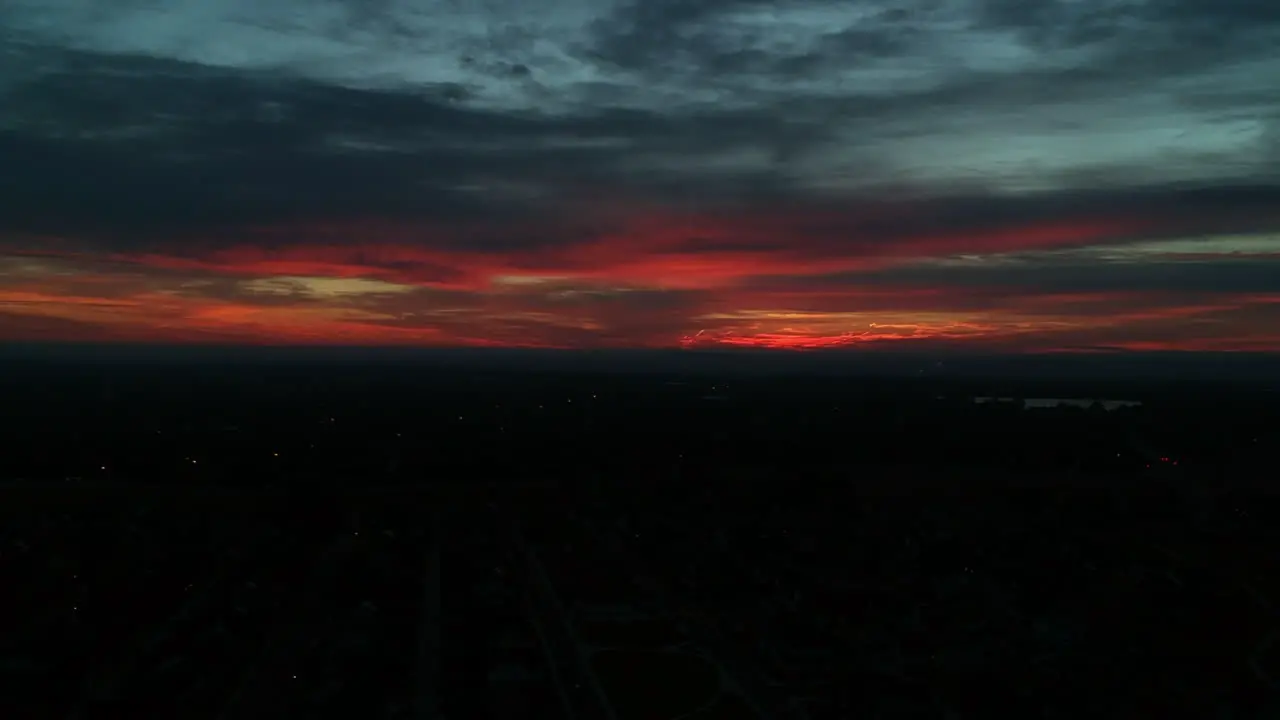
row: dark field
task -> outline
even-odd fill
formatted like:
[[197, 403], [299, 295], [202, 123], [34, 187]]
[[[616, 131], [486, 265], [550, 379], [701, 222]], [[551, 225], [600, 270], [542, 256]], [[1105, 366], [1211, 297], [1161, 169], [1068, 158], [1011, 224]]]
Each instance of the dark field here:
[[382, 405], [366, 392], [379, 378], [301, 375], [270, 385], [224, 378], [175, 405], [176, 376], [150, 382], [107, 375], [115, 396], [75, 405], [66, 393], [88, 381], [71, 378], [43, 404], [32, 391], [0, 409], [12, 439], [3, 461], [12, 479], [0, 488], [0, 686], [10, 718], [516, 717], [595, 719], [724, 718], [985, 717], [1009, 710], [1026, 717], [1269, 717], [1280, 693], [1280, 497], [1269, 484], [1279, 416], [1262, 393], [1142, 390], [1139, 408], [1037, 408], [937, 399], [959, 386], [844, 386], [778, 379], [716, 383], [726, 400], [706, 401], [698, 380], [548, 377], [488, 379], [465, 376], [404, 385]]

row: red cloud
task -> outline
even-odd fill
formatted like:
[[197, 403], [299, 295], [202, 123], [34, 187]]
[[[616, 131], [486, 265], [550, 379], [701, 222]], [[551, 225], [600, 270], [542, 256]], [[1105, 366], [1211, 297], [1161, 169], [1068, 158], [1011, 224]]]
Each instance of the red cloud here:
[[[1275, 298], [1229, 294], [1194, 299], [1153, 292], [1046, 293], [1035, 290], [947, 286], [840, 286], [830, 276], [921, 259], [1107, 244], [1160, 235], [1161, 224], [1141, 218], [1107, 218], [962, 230], [878, 235], [866, 229], [886, 219], [833, 212], [747, 212], [736, 215], [655, 213], [612, 214], [594, 233], [577, 230], [565, 241], [487, 251], [477, 230], [399, 227], [377, 222], [249, 230], [222, 250], [209, 241], [184, 241], [189, 250], [104, 254], [29, 247], [9, 274], [0, 273], [0, 338], [48, 337], [60, 328], [96, 328], [87, 336], [184, 342], [397, 344], [549, 347], [610, 346], [745, 346], [804, 349], [840, 346], [881, 347], [903, 343], [981, 344], [1008, 349], [1050, 348], [1128, 342], [1134, 346], [1275, 347], [1263, 325], [1276, 319]], [[344, 279], [378, 280], [392, 285], [332, 283]], [[315, 292], [291, 293], [302, 277]], [[543, 235], [536, 227], [513, 229], [520, 236]], [[41, 324], [11, 319], [45, 317]]]
[[[528, 275], [549, 276], [605, 283], [687, 289], [724, 287], [754, 276], [819, 274], [877, 267], [896, 261], [960, 254], [982, 254], [1069, 247], [1128, 240], [1152, 229], [1151, 221], [1109, 218], [1065, 223], [997, 227], [981, 231], [905, 234], [889, 237], [868, 232], [856, 218], [838, 215], [809, 217], [765, 213], [724, 216], [675, 215], [654, 213], [587, 236], [527, 249], [496, 251], [450, 247], [439, 242], [446, 232], [392, 227], [376, 222], [329, 227], [274, 228], [253, 234], [277, 244], [273, 247], [239, 243], [225, 249], [191, 253], [118, 254], [112, 257], [118, 261], [174, 270], [198, 270], [253, 276], [284, 276], [363, 277], [442, 288], [477, 290], [486, 288], [494, 278]], [[455, 230], [459, 237], [480, 242], [480, 234], [466, 228]], [[310, 242], [316, 235], [327, 242]], [[515, 231], [529, 235], [530, 228]]]

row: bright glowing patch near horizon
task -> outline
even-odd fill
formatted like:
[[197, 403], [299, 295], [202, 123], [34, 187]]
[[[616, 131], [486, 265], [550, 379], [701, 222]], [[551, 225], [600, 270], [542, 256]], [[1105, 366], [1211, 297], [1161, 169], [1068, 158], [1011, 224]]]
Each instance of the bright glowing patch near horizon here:
[[302, 276], [279, 276], [275, 277], [257, 278], [244, 281], [240, 284], [248, 293], [267, 295], [301, 296], [319, 299], [330, 299], [366, 295], [380, 295], [405, 293], [417, 290], [414, 286], [363, 278], [306, 277]]

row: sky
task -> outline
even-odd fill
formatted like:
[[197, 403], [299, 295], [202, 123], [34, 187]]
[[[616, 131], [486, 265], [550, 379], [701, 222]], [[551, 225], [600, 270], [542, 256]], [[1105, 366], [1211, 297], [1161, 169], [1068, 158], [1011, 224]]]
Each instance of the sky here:
[[644, 0], [4, 0], [0, 19], [0, 341], [597, 348], [978, 349], [997, 352], [1280, 351], [1280, 27], [1280, 3], [1248, 0]]

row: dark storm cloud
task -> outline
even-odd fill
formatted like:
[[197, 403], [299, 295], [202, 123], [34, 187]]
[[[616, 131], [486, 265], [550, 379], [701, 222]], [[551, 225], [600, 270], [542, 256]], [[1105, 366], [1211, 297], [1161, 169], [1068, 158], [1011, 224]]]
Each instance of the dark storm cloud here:
[[[596, 23], [593, 56], [643, 74], [721, 76], [737, 74], [811, 80], [819, 70], [836, 70], [870, 60], [928, 56], [955, 63], [960, 71], [935, 98], [963, 101], [1013, 94], [1007, 100], [1018, 101], [1038, 87], [1048, 93], [1123, 88], [1143, 76], [1160, 76], [1264, 49], [1270, 36], [1264, 33], [1280, 24], [1280, 5], [1246, 0], [1213, 3], [1196, 0], [1153, 0], [1149, 2], [1050, 0], [980, 0], [973, 5], [929, 0], [916, 2], [820, 0], [632, 0]], [[964, 68], [964, 59], [927, 44], [946, 37], [939, 29], [958, 37], [977, 31], [1013, 31], [1035, 51], [1094, 48], [1093, 56], [1048, 68], [1019, 68], [1016, 57], [1006, 68]], [[852, 83], [839, 94], [851, 100], [871, 98], [872, 94]], [[788, 12], [804, 11], [804, 23], [788, 23]], [[759, 21], [734, 25], [745, 16]]]
[[[595, 57], [623, 68], [653, 75], [705, 74], [709, 76], [756, 73], [798, 75], [822, 70], [830, 58], [886, 57], [906, 52], [908, 30], [883, 28], [872, 30], [855, 27], [840, 28], [824, 35], [815, 46], [794, 46], [771, 52], [755, 45], [755, 41], [770, 31], [764, 28], [732, 37], [718, 32], [723, 14], [741, 11], [768, 13], [773, 7], [804, 8], [822, 7], [823, 3], [749, 0], [705, 0], [701, 2], [685, 2], [681, 0], [641, 0], [626, 3], [594, 26], [597, 33], [591, 50]], [[874, 11], [885, 18], [898, 17], [891, 8]]]
[[1033, 3], [1014, 0], [979, 0], [976, 20], [986, 25], [1029, 32], [1037, 39], [1076, 44], [1114, 38], [1137, 23], [1150, 24], [1155, 31], [1183, 37], [1194, 37], [1201, 33], [1227, 33], [1280, 22], [1280, 9], [1273, 3], [1250, 0], [1223, 0], [1219, 2], [1203, 2], [1199, 0], [1093, 0], [1085, 2], [1070, 0], [1045, 0]]
[[[6, 95], [7, 128], [0, 130], [0, 155], [21, 172], [5, 174], [0, 183], [10, 201], [3, 218], [9, 228], [36, 232], [149, 233], [325, 216], [469, 218], [538, 213], [538, 203], [601, 182], [679, 196], [697, 182], [678, 173], [624, 172], [628, 156], [657, 152], [695, 156], [750, 142], [780, 124], [761, 113], [751, 112], [668, 118], [643, 110], [606, 109], [563, 119], [469, 108], [450, 101], [440, 93], [412, 94], [344, 88], [201, 68], [187, 63], [138, 57], [102, 57], [60, 51], [58, 61], [38, 79], [12, 86]], [[523, 185], [534, 190], [533, 198], [506, 195], [501, 188]], [[753, 178], [724, 178], [734, 188], [751, 188]]]
[[[113, 231], [116, 236], [285, 220], [322, 214], [451, 218], [536, 215], [552, 201], [605, 185], [658, 199], [798, 196], [827, 175], [849, 186], [845, 199], [875, 201], [887, 193], [954, 194], [957, 183], [977, 195], [1009, 173], [998, 148], [953, 163], [928, 151], [930, 142], [960, 143], [972, 132], [971, 154], [987, 137], [1027, 129], [1021, 108], [1076, 102], [1077, 114], [1047, 113], [1033, 127], [1044, 136], [1029, 152], [1053, 159], [1038, 175], [1071, 185], [1153, 171], [1164, 150], [1131, 160], [1087, 164], [1092, 127], [1142, 120], [1119, 103], [1140, 78], [1211, 69], [1227, 59], [1248, 58], [1277, 13], [1249, 2], [1028, 3], [988, 0], [974, 13], [950, 2], [763, 2], [756, 0], [650, 0], [563, 11], [566, 22], [541, 26], [499, 13], [479, 40], [454, 33], [456, 50], [432, 49], [424, 23], [448, 26], [450, 10], [402, 3], [346, 3], [332, 16], [290, 1], [260, 12], [214, 14], [208, 32], [227, 36], [207, 62], [173, 42], [174, 32], [202, 17], [175, 4], [166, 15], [135, 3], [109, 11], [65, 0], [49, 4], [15, 3], [0, 18], [12, 20], [0, 76], [6, 115], [0, 134], [0, 152], [22, 171], [1, 181], [13, 201], [0, 222], [31, 232]], [[1236, 107], [1238, 123], [1274, 122], [1276, 107], [1262, 85], [1239, 80], [1176, 88], [1185, 105], [1216, 116]], [[586, 81], [574, 83], [552, 75], [552, 59], [518, 56], [541, 41], [558, 44]], [[1072, 62], [1039, 62], [1031, 55], [1049, 47], [1097, 47]], [[342, 66], [321, 62], [307, 43], [321, 41], [354, 50]], [[1003, 28], [1030, 38], [1022, 55], [979, 33]], [[278, 57], [247, 43], [266, 31], [297, 52]], [[1252, 129], [1187, 128], [1187, 148], [1215, 133], [1252, 133]], [[1179, 163], [1184, 174], [1223, 158], [1212, 148]], [[1191, 34], [1231, 30], [1233, 41], [1186, 45]], [[67, 24], [57, 32], [36, 32], [41, 11]], [[537, 98], [568, 98], [571, 110], [546, 112]], [[891, 66], [920, 61], [927, 65], [898, 82]], [[991, 114], [976, 126], [956, 127], [960, 117]], [[626, 80], [628, 72], [660, 82], [652, 88]], [[1273, 128], [1257, 140], [1263, 150], [1275, 145]], [[982, 58], [1002, 52], [1009, 56], [1002, 66]], [[1236, 173], [1242, 180], [1257, 172], [1247, 162]], [[918, 153], [939, 167], [916, 169]], [[407, 70], [416, 56], [428, 70]]]
[[[907, 268], [874, 274], [848, 274], [826, 278], [832, 286], [873, 286], [881, 284], [932, 287], [981, 288], [996, 294], [1117, 292], [1121, 291], [1196, 294], [1230, 293], [1271, 294], [1280, 299], [1280, 255], [1268, 258], [1252, 258], [1178, 261], [1155, 259], [1125, 262], [1106, 262], [1077, 260], [1009, 263], [992, 262], [989, 266]], [[811, 278], [804, 281], [810, 286], [818, 285], [820, 281]]]
[[[85, 232], [138, 241], [157, 233], [322, 216], [488, 217], [498, 210], [513, 220], [539, 214], [540, 195], [530, 199], [485, 190], [495, 178], [552, 193], [608, 182], [678, 198], [693, 190], [713, 198], [719, 185], [741, 194], [797, 195], [801, 192], [767, 171], [628, 172], [627, 158], [658, 152], [676, 153], [691, 161], [771, 136], [794, 144], [819, 143], [823, 134], [786, 138], [788, 121], [754, 109], [669, 117], [651, 111], [603, 109], [583, 116], [560, 118], [468, 108], [437, 96], [332, 87], [308, 81], [207, 69], [187, 63], [140, 57], [113, 57], [26, 48], [23, 58], [47, 68], [40, 78], [11, 87], [6, 97], [10, 128], [0, 134], [0, 153], [23, 171], [0, 177], [9, 202], [4, 218], [10, 228], [36, 232]], [[852, 215], [839, 229], [889, 237], [928, 229], [991, 225], [1098, 211], [1173, 208], [1205, 217], [1240, 205], [1252, 211], [1251, 195], [1266, 190], [1208, 193], [1208, 203], [1182, 202], [1181, 193], [1138, 191], [1120, 195], [1074, 192], [1011, 201], [1003, 199], [935, 200], [928, 213]], [[574, 239], [571, 230], [535, 224], [528, 237], [514, 237], [510, 224], [464, 239], [500, 249], [504, 244]], [[876, 204], [889, 198], [865, 193], [841, 202]]]

